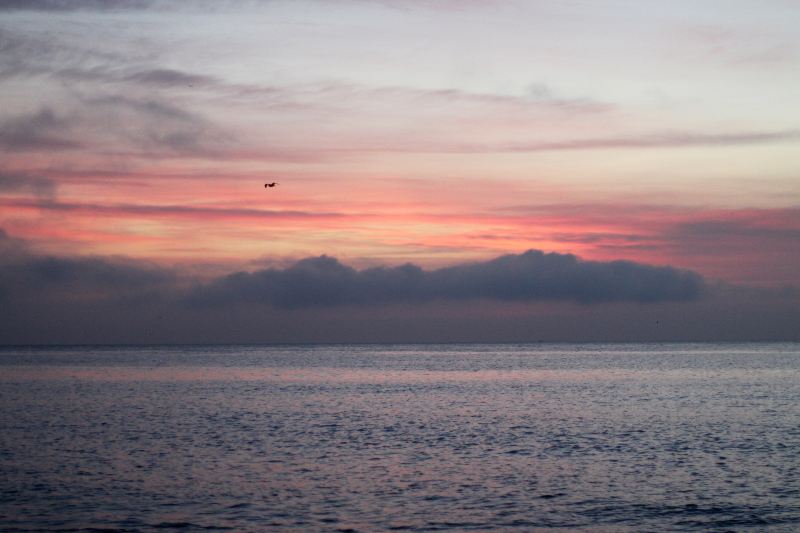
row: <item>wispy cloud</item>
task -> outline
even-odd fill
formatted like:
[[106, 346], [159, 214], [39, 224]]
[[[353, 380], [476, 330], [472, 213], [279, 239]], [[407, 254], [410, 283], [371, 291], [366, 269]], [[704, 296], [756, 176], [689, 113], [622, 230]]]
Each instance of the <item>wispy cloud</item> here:
[[15, 152], [43, 152], [74, 150], [89, 150], [96, 153], [128, 151], [132, 155], [200, 155], [206, 157], [214, 157], [234, 143], [234, 136], [202, 116], [157, 96], [145, 98], [115, 94], [81, 96], [70, 104], [68, 110], [58, 113], [49, 107], [43, 107], [35, 112], [12, 116], [0, 121], [0, 151]]
[[83, 99], [84, 106], [83, 115], [97, 125], [105, 121], [111, 128], [111, 133], [121, 140], [126, 141], [148, 153], [202, 154], [206, 156], [211, 156], [218, 152], [222, 146], [229, 143], [233, 137], [224, 133], [207, 119], [176, 104], [155, 98], [138, 98], [115, 94], [89, 97]]
[[140, 9], [151, 6], [154, 2], [151, 0], [0, 0], [0, 10], [52, 11], [102, 10], [103, 11], [113, 10]]
[[56, 212], [69, 212], [93, 215], [156, 217], [160, 218], [187, 218], [208, 220], [221, 219], [286, 219], [290, 220], [309, 219], [334, 219], [345, 218], [354, 216], [335, 212], [321, 212], [290, 210], [273, 210], [242, 208], [234, 208], [180, 205], [116, 204], [97, 204], [56, 201], [46, 202], [33, 202], [22, 199], [0, 200], [0, 205], [19, 208], [32, 208]]
[[57, 190], [57, 184], [54, 180], [40, 176], [33, 176], [0, 170], [0, 196], [4, 193], [19, 193], [32, 194], [40, 200], [49, 201], [54, 201]]
[[46, 151], [75, 149], [81, 147], [81, 143], [74, 138], [71, 129], [72, 121], [69, 117], [57, 115], [50, 107], [43, 107], [36, 112], [17, 115], [0, 121], [0, 151]]
[[159, 68], [142, 70], [123, 75], [119, 77], [120, 80], [140, 83], [146, 85], [150, 85], [163, 87], [182, 86], [212, 86], [218, 84], [219, 80], [211, 76], [190, 73], [175, 69]]
[[544, 84], [540, 84], [526, 94], [514, 95], [473, 92], [456, 89], [419, 89], [411, 87], [377, 87], [368, 89], [339, 84], [329, 86], [328, 90], [341, 93], [344, 97], [348, 92], [353, 96], [364, 96], [365, 91], [371, 99], [379, 98], [408, 100], [436, 105], [451, 104], [465, 104], [503, 107], [520, 110], [539, 111], [546, 110], [570, 113], [607, 113], [615, 110], [617, 106], [611, 103], [585, 98], [567, 98], [556, 94]]
[[800, 141], [800, 130], [780, 130], [778, 131], [764, 131], [720, 133], [687, 132], [645, 133], [639, 135], [599, 138], [584, 138], [524, 143], [482, 144], [466, 144], [451, 146], [433, 146], [429, 150], [453, 153], [482, 153], [529, 152], [630, 149], [646, 149], [725, 146], [745, 145]]
[[776, 239], [796, 242], [800, 253], [800, 210], [795, 210], [795, 221], [794, 227], [780, 226], [776, 227], [766, 226], [753, 221], [743, 220], [704, 220], [684, 223], [677, 226], [674, 230], [674, 235], [680, 240], [707, 240], [716, 241], [721, 238], [732, 239]]

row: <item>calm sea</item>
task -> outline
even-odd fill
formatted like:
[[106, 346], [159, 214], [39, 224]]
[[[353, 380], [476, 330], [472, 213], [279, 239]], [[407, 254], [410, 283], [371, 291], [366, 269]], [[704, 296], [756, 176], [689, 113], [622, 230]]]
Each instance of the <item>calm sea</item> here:
[[152, 530], [319, 531], [462, 531], [466, 530], [623, 532], [630, 531], [800, 531], [800, 344], [603, 344], [219, 346], [0, 348], [0, 531], [148, 531]]

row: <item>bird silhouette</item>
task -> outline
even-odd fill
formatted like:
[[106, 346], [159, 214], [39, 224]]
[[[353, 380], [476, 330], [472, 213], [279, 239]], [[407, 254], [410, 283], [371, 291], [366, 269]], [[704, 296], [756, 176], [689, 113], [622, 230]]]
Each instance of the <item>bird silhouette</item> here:
[[271, 183], [265, 183], [264, 186], [265, 188], [269, 187], [273, 187], [277, 185], [276, 181]]

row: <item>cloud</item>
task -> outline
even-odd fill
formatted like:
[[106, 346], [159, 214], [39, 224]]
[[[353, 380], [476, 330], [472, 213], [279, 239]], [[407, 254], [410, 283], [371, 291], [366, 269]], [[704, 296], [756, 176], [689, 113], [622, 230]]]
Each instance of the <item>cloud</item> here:
[[98, 204], [50, 201], [42, 201], [34, 202], [22, 199], [0, 201], [0, 205], [11, 207], [34, 208], [58, 212], [72, 212], [87, 213], [93, 215], [104, 215], [121, 216], [132, 215], [153, 216], [175, 218], [185, 217], [189, 218], [212, 219], [287, 219], [291, 220], [302, 219], [329, 219], [348, 218], [352, 216], [343, 213], [290, 210], [269, 210], [263, 209], [214, 207], [183, 205], [104, 204]]
[[22, 174], [10, 173], [5, 173], [0, 170], [0, 196], [4, 193], [23, 193], [32, 194], [41, 200], [51, 201], [55, 199], [57, 184], [51, 179], [39, 176], [30, 176]]
[[20, 31], [0, 27], [0, 80], [16, 77], [48, 77], [69, 84], [80, 83], [123, 84], [138, 85], [150, 88], [187, 87], [225, 87], [218, 78], [211, 76], [150, 64], [157, 53], [145, 47], [123, 53], [112, 48], [96, 48], [73, 37], [55, 35], [51, 32]]
[[[115, 82], [124, 74], [130, 74], [134, 69], [125, 65], [141, 63], [153, 54], [145, 48], [122, 53], [110, 47], [98, 47], [65, 34], [49, 31], [35, 31], [34, 27], [22, 26], [11, 30], [0, 26], [0, 80], [16, 78], [36, 78], [36, 83], [41, 83], [46, 76], [67, 83], [78, 81]], [[141, 70], [140, 65], [136, 70]]]
[[189, 73], [173, 69], [158, 68], [134, 72], [123, 77], [122, 80], [136, 82], [147, 85], [166, 86], [164, 87], [179, 85], [185, 86], [204, 85], [212, 85], [219, 82], [216, 78], [209, 76]]
[[465, 342], [706, 340], [797, 339], [798, 291], [708, 285], [696, 274], [671, 268], [616, 261], [602, 262], [582, 261], [574, 256], [536, 252], [503, 256], [494, 260], [428, 271], [413, 265], [356, 270], [328, 256], [307, 258], [288, 267], [236, 273], [200, 284], [183, 271], [123, 258], [101, 257], [62, 257], [37, 253], [23, 240], [12, 238], [0, 228], [0, 344], [61, 343], [422, 342]]
[[395, 267], [372, 268], [359, 271], [327, 256], [304, 259], [285, 269], [267, 269], [251, 273], [239, 272], [214, 281], [197, 289], [190, 297], [190, 302], [216, 305], [241, 301], [256, 302], [286, 308], [344, 305], [370, 305], [447, 300], [489, 299], [508, 302], [554, 300], [590, 303], [621, 301], [647, 302], [684, 301], [700, 298], [706, 288], [703, 278], [698, 274], [669, 267], [656, 267], [625, 261], [598, 262], [581, 260], [570, 254], [545, 253], [533, 250], [517, 255], [506, 255], [487, 262], [462, 265], [428, 271], [411, 264]]
[[0, 121], [0, 150], [11, 151], [66, 150], [78, 148], [82, 145], [70, 137], [71, 120], [58, 115], [48, 107], [42, 107], [38, 112], [22, 114]]
[[381, 5], [387, 8], [399, 10], [410, 11], [416, 9], [426, 9], [438, 11], [463, 11], [477, 9], [495, 8], [504, 4], [505, 0], [351, 0], [357, 3], [368, 3]]
[[[116, 66], [104, 65], [98, 65], [87, 67], [79, 65], [67, 67], [52, 65], [46, 67], [39, 65], [29, 64], [27, 69], [18, 67], [16, 74], [21, 75], [25, 73], [32, 75], [46, 74], [66, 82], [101, 82], [105, 84], [114, 83], [124, 83], [164, 89], [172, 87], [224, 87], [216, 77], [188, 72], [176, 69], [162, 68], [136, 69], [132, 68], [122, 69]], [[24, 66], [24, 61], [17, 60], [16, 64]]]
[[[25, 241], [11, 237], [3, 228], [0, 228], [0, 270], [3, 265], [19, 257], [26, 256], [28, 253], [28, 248]], [[0, 280], [0, 290], [2, 290], [2, 283]]]
[[[430, 90], [407, 87], [378, 87], [370, 90], [370, 98], [404, 99], [412, 103], [424, 101], [437, 106], [452, 104], [494, 106], [501, 108], [535, 111], [552, 111], [579, 114], [608, 113], [617, 109], [617, 105], [587, 98], [567, 98], [556, 96], [545, 84], [538, 84], [526, 95], [521, 96], [462, 91], [457, 89], [446, 89]], [[356, 95], [365, 92], [357, 87], [341, 84], [328, 86], [331, 92], [340, 91], [345, 95], [347, 90]]]
[[47, 86], [47, 104], [32, 112], [12, 114], [12, 106], [0, 113], [0, 150], [18, 152], [45, 152], [89, 148], [95, 153], [121, 153], [132, 151], [157, 156], [216, 154], [225, 146], [230, 146], [234, 137], [229, 131], [223, 132], [200, 113], [192, 111], [196, 101], [186, 98], [186, 93], [175, 94], [169, 89], [222, 89], [227, 86], [212, 76], [163, 67], [153, 62], [160, 53], [146, 44], [123, 53], [118, 46], [100, 47], [64, 32], [25, 31], [24, 25], [21, 30], [0, 28], [0, 81], [11, 80], [34, 98]]
[[728, 280], [744, 283], [757, 283], [763, 285], [774, 285], [782, 283], [798, 283], [799, 278], [797, 266], [800, 262], [800, 209], [795, 208], [779, 209], [754, 209], [704, 214], [668, 228], [663, 237], [671, 244], [672, 256], [679, 258], [683, 263]]
[[92, 106], [98, 106], [106, 108], [124, 108], [136, 111], [146, 116], [161, 120], [173, 120], [189, 122], [194, 122], [199, 121], [197, 116], [175, 105], [167, 103], [151, 98], [136, 98], [120, 95], [108, 95], [88, 98], [84, 101]]
[[[15, 281], [15, 289], [26, 289], [47, 290], [55, 287], [77, 291], [87, 291], [91, 294], [97, 294], [97, 291], [109, 291], [114, 293], [135, 291], [150, 286], [173, 280], [175, 276], [168, 271], [155, 268], [146, 268], [124, 261], [115, 261], [103, 258], [30, 257], [6, 269], [4, 273]], [[107, 297], [109, 293], [103, 292], [102, 296]]]
[[[199, 9], [217, 9], [234, 8], [251, 5], [258, 5], [258, 2], [246, 2], [213, 0], [194, 0], [186, 2], [187, 6], [179, 6], [185, 2], [172, 2], [160, 0], [0, 0], [0, 10], [55, 11], [79, 11], [83, 10], [102, 11], [129, 10], [145, 9], [155, 7], [173, 9], [185, 7]], [[359, 2], [379, 4], [389, 8], [405, 10], [420, 8], [436, 10], [452, 10], [459, 11], [503, 4], [502, 0], [355, 0]]]
[[795, 242], [800, 246], [800, 209], [783, 210], [787, 215], [781, 226], [772, 226], [761, 224], [756, 220], [705, 220], [689, 222], [677, 225], [673, 232], [678, 239], [716, 240], [721, 238], [732, 239], [775, 239], [784, 240], [788, 243]]
[[52, 11], [103, 10], [101, 11], [135, 9], [141, 9], [149, 7], [153, 4], [153, 0], [0, 0], [0, 10]]
[[99, 153], [131, 151], [130, 155], [164, 156], [187, 155], [211, 156], [219, 153], [234, 142], [234, 135], [223, 131], [203, 117], [165, 99], [154, 97], [141, 98], [113, 94], [109, 95], [81, 97], [65, 112], [58, 113], [46, 106], [33, 113], [25, 113], [0, 120], [0, 151], [15, 152], [44, 152], [89, 149]]
[[222, 306], [241, 303], [253, 303], [286, 309], [359, 305], [373, 306], [440, 301], [491, 300], [502, 302], [571, 301], [586, 304], [623, 301], [636, 302], [688, 301], [700, 298], [707, 289], [702, 276], [693, 272], [621, 261], [602, 262], [581, 260], [573, 255], [550, 253], [532, 250], [519, 255], [505, 255], [490, 261], [460, 265], [427, 271], [413, 264], [358, 270], [327, 256], [305, 258], [286, 268], [270, 268], [252, 272], [236, 272], [193, 287], [187, 292], [178, 289], [188, 282], [175, 271], [132, 260], [97, 257], [63, 257], [35, 254], [24, 243], [1, 232], [0, 247], [7, 252], [0, 262], [2, 292], [25, 295], [30, 292], [57, 291], [79, 297], [86, 295], [108, 296], [158, 288], [181, 296], [188, 306]]
[[222, 146], [231, 143], [232, 135], [226, 134], [203, 117], [170, 102], [154, 98], [138, 98], [119, 95], [105, 95], [86, 98], [82, 102], [85, 106], [83, 113], [86, 120], [98, 125], [107, 124], [108, 131], [119, 140], [133, 145], [148, 154], [191, 155], [209, 155], [219, 152]]
[[176, 272], [137, 261], [100, 257], [60, 257], [34, 253], [25, 241], [10, 237], [5, 231], [0, 229], [0, 249], [3, 253], [0, 262], [0, 298], [16, 298], [23, 301], [36, 301], [44, 296], [48, 299], [58, 297], [62, 305], [88, 300], [108, 300], [124, 295], [137, 297], [145, 291], [172, 289], [179, 277]]
[[652, 236], [637, 234], [606, 232], [593, 232], [581, 231], [578, 233], [555, 233], [549, 236], [555, 241], [569, 243], [592, 244], [600, 244], [610, 242], [624, 244], [638, 244], [652, 241]]
[[576, 139], [523, 143], [512, 143], [492, 145], [466, 145], [433, 147], [430, 151], [437, 151], [457, 153], [530, 152], [576, 150], [631, 149], [701, 147], [708, 146], [729, 146], [800, 141], [800, 130], [782, 130], [774, 131], [719, 133], [670, 132], [666, 133], [647, 133], [637, 136], [598, 138]]
[[52, 48], [40, 40], [31, 39], [27, 36], [0, 28], [0, 80], [21, 75], [32, 75], [41, 73], [41, 68], [30, 61], [30, 58], [53, 53]]

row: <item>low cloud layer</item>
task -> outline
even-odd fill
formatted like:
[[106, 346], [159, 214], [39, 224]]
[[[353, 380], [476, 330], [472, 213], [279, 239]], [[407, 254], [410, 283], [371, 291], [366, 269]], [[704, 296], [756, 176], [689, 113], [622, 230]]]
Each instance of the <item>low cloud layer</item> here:
[[404, 302], [428, 302], [438, 300], [483, 299], [505, 301], [559, 300], [592, 303], [619, 301], [652, 302], [693, 300], [700, 297], [705, 287], [702, 277], [695, 273], [667, 267], [656, 267], [625, 261], [601, 262], [583, 261], [572, 255], [551, 253], [532, 250], [519, 255], [506, 255], [487, 262], [462, 265], [428, 271], [412, 264], [389, 268], [385, 267], [357, 270], [327, 256], [303, 259], [287, 269], [268, 269], [251, 273], [239, 272], [217, 280], [196, 290], [190, 297], [191, 302], [214, 305], [242, 301], [263, 303], [285, 308], [299, 308], [315, 306], [388, 304]]
[[545, 253], [533, 250], [517, 255], [505, 255], [490, 261], [473, 263], [426, 271], [414, 264], [358, 270], [327, 256], [305, 258], [284, 269], [271, 268], [252, 272], [238, 272], [183, 290], [179, 273], [133, 261], [101, 257], [79, 258], [44, 256], [30, 253], [24, 243], [10, 237], [3, 232], [0, 237], [4, 257], [0, 265], [0, 294], [21, 296], [48, 291], [100, 298], [144, 290], [162, 290], [189, 307], [223, 306], [242, 303], [266, 305], [281, 309], [299, 309], [313, 307], [386, 305], [438, 301], [488, 300], [504, 302], [568, 301], [590, 304], [608, 302], [643, 302], [689, 301], [699, 298], [707, 288], [700, 274], [670, 267], [657, 267], [626, 261], [599, 262], [582, 260], [570, 254]]
[[710, 284], [695, 272], [622, 261], [584, 261], [572, 255], [530, 252], [428, 271], [414, 265], [357, 270], [327, 256], [304, 259], [288, 267], [236, 273], [200, 282], [185, 272], [123, 258], [103, 257], [62, 257], [35, 253], [26, 242], [0, 231], [0, 344], [81, 343], [382, 342], [524, 341], [541, 340], [581, 341], [600, 340], [739, 340], [796, 338], [799, 293], [792, 289], [746, 289]]
[[78, 301], [107, 301], [126, 295], [141, 295], [143, 291], [154, 291], [161, 290], [169, 293], [175, 290], [178, 275], [173, 271], [122, 258], [86, 257], [60, 257], [32, 253], [24, 241], [11, 237], [0, 228], [0, 301], [34, 301], [43, 297], [49, 300], [57, 300], [59, 305], [67, 306]]

